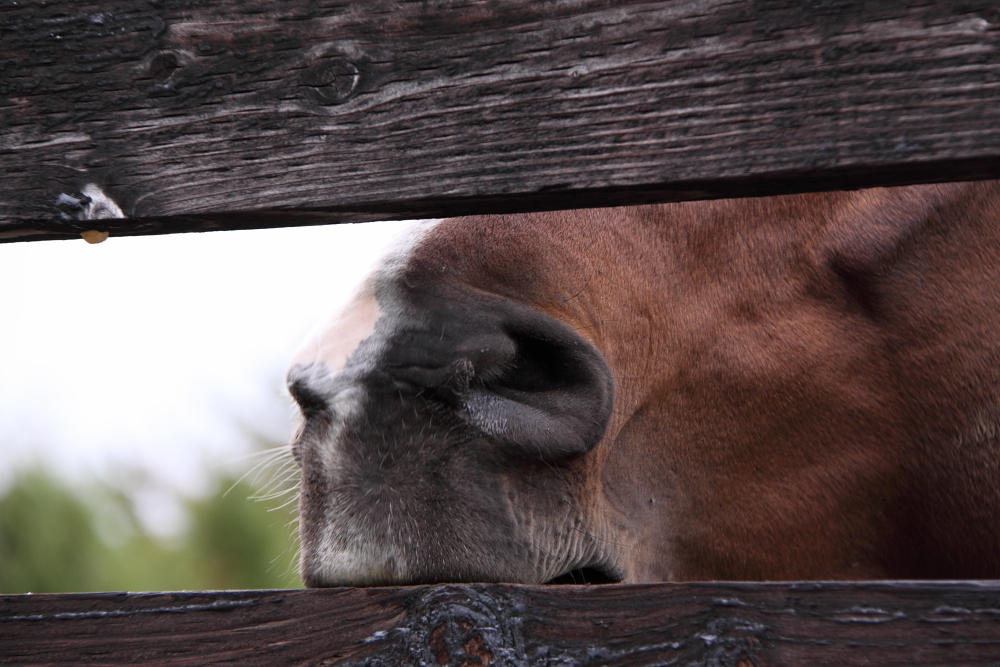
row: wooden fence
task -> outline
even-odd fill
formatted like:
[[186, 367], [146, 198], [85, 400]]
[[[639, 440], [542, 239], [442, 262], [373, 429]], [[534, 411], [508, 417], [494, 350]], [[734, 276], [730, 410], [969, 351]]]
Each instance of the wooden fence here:
[[[0, 0], [0, 241], [71, 238], [88, 229], [128, 235], [595, 206], [1000, 177], [1000, 7], [995, 0], [686, 0], [651, 2], [576, 0], [357, 2], [325, 0]], [[0, 596], [0, 664], [464, 665], [932, 665], [1000, 665], [1000, 583], [807, 583], [560, 587], [477, 585], [308, 591]]]
[[727, 667], [876, 665], [883, 667], [922, 665], [1000, 665], [1000, 583], [867, 583], [845, 584], [805, 582], [789, 584], [716, 584], [572, 586], [453, 585], [395, 588], [123, 594], [8, 596], [0, 600], [0, 663], [24, 665], [316, 665], [344, 667], [461, 667], [684, 666]]
[[512, 0], [506, 2], [262, 0], [5, 0], [0, 10], [0, 239], [69, 238], [86, 227], [82, 190], [97, 184], [130, 219], [106, 226], [115, 234], [143, 234], [617, 204], [994, 177], [1000, 176], [1000, 8], [994, 0], [809, 0], [631, 2]]

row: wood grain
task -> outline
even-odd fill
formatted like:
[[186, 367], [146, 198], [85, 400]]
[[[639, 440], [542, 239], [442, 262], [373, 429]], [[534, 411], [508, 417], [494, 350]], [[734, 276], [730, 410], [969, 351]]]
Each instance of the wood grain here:
[[[994, 0], [931, 3], [924, 0], [681, 0], [670, 2], [567, 0], [450, 1], [232, 0], [2, 0], [0, 15], [0, 241], [67, 237], [97, 226], [118, 235], [243, 228], [600, 205], [1000, 177], [1000, 12]], [[87, 184], [97, 184], [129, 220], [103, 221], [81, 192]]]
[[872, 583], [730, 584], [670, 584], [639, 586], [564, 586], [450, 585], [426, 587], [198, 593], [0, 596], [0, 663], [24, 665], [312, 665], [372, 667], [432, 665], [450, 666], [501, 665], [521, 667], [602, 665], [613, 666], [696, 665], [716, 666], [821, 665], [996, 665], [1000, 660], [1000, 582], [920, 583]]

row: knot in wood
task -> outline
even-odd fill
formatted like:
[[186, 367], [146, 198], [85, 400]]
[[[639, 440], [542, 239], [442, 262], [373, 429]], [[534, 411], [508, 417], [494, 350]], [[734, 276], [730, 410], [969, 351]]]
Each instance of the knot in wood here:
[[339, 56], [334, 56], [321, 59], [303, 71], [300, 79], [301, 85], [305, 87], [309, 95], [313, 100], [322, 105], [328, 105], [341, 104], [351, 97], [359, 81], [359, 71], [356, 65], [345, 57]]
[[361, 662], [348, 663], [345, 667], [426, 667], [534, 667], [537, 663], [526, 654], [522, 624], [527, 601], [518, 591], [496, 586], [450, 585], [432, 588], [411, 603], [409, 612], [403, 622], [373, 643], [379, 649]]
[[169, 52], [165, 52], [156, 55], [150, 62], [149, 71], [150, 78], [156, 83], [161, 84], [165, 82], [176, 69], [180, 66], [176, 54]]
[[484, 638], [482, 629], [477, 627], [472, 621], [447, 619], [442, 622], [431, 631], [427, 640], [427, 644], [437, 664], [442, 666], [454, 664], [458, 667], [485, 667], [494, 663], [494, 655], [490, 647], [490, 642]]

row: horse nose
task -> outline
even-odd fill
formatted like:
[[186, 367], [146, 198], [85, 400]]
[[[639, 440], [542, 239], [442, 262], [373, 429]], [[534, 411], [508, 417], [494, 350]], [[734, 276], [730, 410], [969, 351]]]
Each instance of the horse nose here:
[[407, 330], [392, 341], [378, 371], [400, 383], [392, 389], [409, 387], [457, 409], [459, 416], [513, 456], [554, 460], [586, 454], [600, 440], [609, 421], [613, 400], [613, 377], [601, 353], [567, 325], [531, 307], [502, 297], [482, 298], [462, 310], [454, 307], [437, 315], [436, 326]]
[[328, 409], [328, 405], [326, 400], [323, 395], [311, 386], [306, 378], [299, 374], [295, 373], [295, 368], [289, 375], [288, 390], [291, 396], [303, 414], [306, 416], [310, 414]]

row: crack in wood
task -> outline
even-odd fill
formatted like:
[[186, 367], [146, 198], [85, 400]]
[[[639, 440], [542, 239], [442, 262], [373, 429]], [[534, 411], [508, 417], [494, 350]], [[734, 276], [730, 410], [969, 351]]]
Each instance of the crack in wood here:
[[187, 613], [207, 611], [228, 611], [238, 608], [253, 607], [258, 603], [254, 600], [227, 600], [223, 599], [204, 604], [167, 606], [144, 609], [131, 609], [99, 610], [83, 612], [67, 612], [43, 614], [0, 616], [0, 623], [9, 622], [23, 622], [58, 621], [92, 619], [103, 619], [129, 617], [138, 615]]

